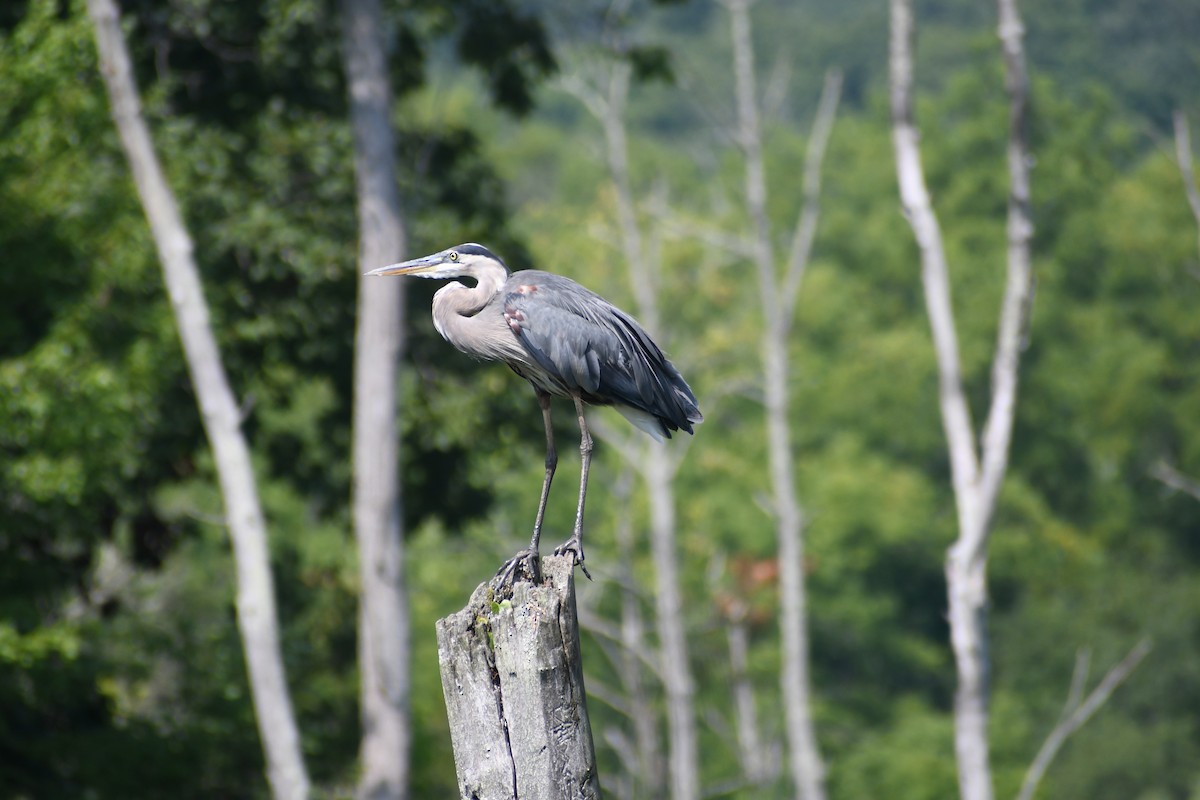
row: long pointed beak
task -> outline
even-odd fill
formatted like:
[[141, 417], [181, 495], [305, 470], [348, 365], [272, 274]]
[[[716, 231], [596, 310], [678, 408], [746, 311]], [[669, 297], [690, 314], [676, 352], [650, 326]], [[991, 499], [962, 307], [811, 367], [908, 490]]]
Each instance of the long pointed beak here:
[[440, 253], [378, 268], [364, 274], [370, 276], [408, 275], [419, 274], [437, 267], [443, 262]]

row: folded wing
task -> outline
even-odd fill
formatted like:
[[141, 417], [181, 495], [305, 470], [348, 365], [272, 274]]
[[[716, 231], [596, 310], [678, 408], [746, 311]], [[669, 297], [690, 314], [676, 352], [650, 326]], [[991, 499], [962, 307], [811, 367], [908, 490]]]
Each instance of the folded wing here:
[[522, 346], [546, 375], [528, 377], [556, 395], [578, 392], [589, 403], [615, 406], [652, 435], [657, 432], [645, 424], [647, 415], [658, 423], [661, 435], [669, 438], [672, 431], [683, 430], [689, 433], [703, 418], [691, 388], [653, 340], [632, 317], [575, 282], [552, 273], [526, 271], [515, 273], [506, 285], [503, 315]]

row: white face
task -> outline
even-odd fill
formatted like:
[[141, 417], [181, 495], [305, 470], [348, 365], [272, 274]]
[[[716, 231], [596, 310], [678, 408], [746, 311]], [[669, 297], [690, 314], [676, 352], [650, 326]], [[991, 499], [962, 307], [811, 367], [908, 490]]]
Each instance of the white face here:
[[474, 275], [478, 270], [497, 263], [494, 259], [477, 253], [463, 252], [456, 248], [452, 248], [430, 255], [370, 271], [367, 275], [407, 275], [424, 278], [441, 279]]

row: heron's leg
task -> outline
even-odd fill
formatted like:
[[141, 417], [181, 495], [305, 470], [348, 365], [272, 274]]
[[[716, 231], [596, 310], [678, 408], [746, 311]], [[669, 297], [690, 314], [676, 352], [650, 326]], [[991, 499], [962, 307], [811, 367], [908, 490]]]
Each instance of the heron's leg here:
[[586, 576], [591, 579], [590, 574], [583, 565], [584, 557], [582, 542], [583, 522], [591, 455], [593, 450], [593, 442], [585, 418], [582, 399], [577, 395], [573, 395], [581, 436], [580, 444], [581, 466], [580, 489], [575, 524], [572, 537], [565, 543], [554, 550], [555, 555], [562, 555], [569, 552], [573, 554], [575, 561], [581, 568]]
[[550, 488], [557, 464], [557, 454], [554, 442], [550, 405], [550, 395], [538, 389], [537, 394], [539, 404], [542, 410], [546, 441], [545, 474], [530, 547], [532, 551], [537, 552], [547, 504]]
[[540, 570], [537, 563], [539, 555], [539, 543], [551, 484], [557, 465], [557, 455], [554, 441], [550, 405], [551, 396], [540, 389], [535, 389], [542, 412], [546, 438], [545, 475], [531, 541], [529, 547], [520, 551], [504, 563], [497, 572], [493, 585], [500, 587], [514, 577], [518, 568], [523, 564], [528, 564], [526, 572], [530, 579], [535, 581], [539, 580]]

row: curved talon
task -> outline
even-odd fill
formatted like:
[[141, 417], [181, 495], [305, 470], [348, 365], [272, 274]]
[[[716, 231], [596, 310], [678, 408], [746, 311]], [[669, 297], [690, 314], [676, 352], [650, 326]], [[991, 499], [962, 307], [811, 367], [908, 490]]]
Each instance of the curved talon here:
[[592, 581], [592, 577], [584, 564], [584, 554], [580, 536], [572, 536], [571, 539], [555, 548], [553, 552], [554, 556], [562, 556], [569, 553], [573, 556], [573, 561], [574, 565], [579, 566], [585, 576]]
[[507, 583], [515, 583], [521, 573], [531, 582], [541, 582], [540, 558], [538, 552], [530, 547], [520, 551], [501, 565], [492, 581], [492, 586], [498, 589], [502, 587]]

